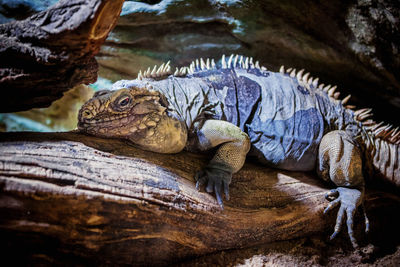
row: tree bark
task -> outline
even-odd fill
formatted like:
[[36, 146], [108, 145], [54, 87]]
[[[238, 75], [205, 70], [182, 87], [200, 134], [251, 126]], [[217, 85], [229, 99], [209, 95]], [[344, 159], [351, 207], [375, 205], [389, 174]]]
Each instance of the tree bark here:
[[83, 83], [87, 84], [95, 82], [97, 78], [98, 64], [94, 58], [108, 34], [115, 25], [120, 13], [124, 0], [61, 0], [57, 4], [22, 21], [15, 21], [0, 25], [0, 91], [7, 96], [0, 99], [0, 112], [8, 112], [26, 110], [35, 107], [44, 107], [49, 106], [51, 102], [61, 97], [63, 93], [76, 85]]
[[[329, 188], [309, 173], [289, 172], [271, 169], [249, 162], [234, 177], [230, 187], [231, 201], [225, 201], [225, 210], [220, 209], [213, 195], [195, 190], [193, 177], [196, 171], [206, 164], [209, 159], [208, 155], [200, 155], [184, 152], [174, 155], [158, 154], [134, 148], [123, 141], [98, 138], [72, 133], [0, 133], [0, 233], [8, 255], [16, 255], [13, 259], [24, 262], [55, 263], [130, 264], [137, 265], [166, 264], [187, 258], [227, 249], [241, 248], [281, 240], [286, 240], [322, 232], [327, 228], [332, 232], [336, 214], [322, 215], [327, 202], [323, 196]], [[376, 193], [367, 194], [367, 211], [380, 210], [379, 199], [384, 199], [385, 209], [399, 213], [399, 199], [392, 195]], [[373, 212], [370, 216], [372, 227], [378, 219]]]

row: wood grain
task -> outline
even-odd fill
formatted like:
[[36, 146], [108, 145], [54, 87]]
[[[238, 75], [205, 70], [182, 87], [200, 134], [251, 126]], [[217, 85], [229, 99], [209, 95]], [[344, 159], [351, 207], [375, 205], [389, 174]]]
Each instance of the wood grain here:
[[103, 139], [72, 133], [0, 133], [0, 230], [10, 248], [17, 247], [23, 243], [27, 247], [25, 257], [31, 260], [39, 257], [43, 261], [52, 263], [61, 261], [66, 254], [79, 260], [106, 264], [165, 264], [191, 257], [228, 249], [241, 248], [281, 240], [286, 240], [322, 232], [333, 227], [334, 216], [323, 216], [322, 212], [327, 203], [323, 196], [329, 188], [311, 174], [281, 171], [267, 168], [249, 161], [242, 170], [234, 176], [231, 186], [231, 201], [225, 201], [225, 209], [221, 210], [212, 195], [195, 190], [193, 175], [208, 162], [209, 156], [184, 152], [174, 155], [158, 154], [137, 149], [120, 140]]
[[0, 25], [0, 91], [8, 97], [0, 99], [0, 112], [6, 112], [26, 110], [35, 107], [47, 107], [55, 100], [61, 97], [64, 92], [79, 84], [87, 84], [95, 82], [97, 78], [98, 65], [94, 57], [109, 33], [115, 25], [120, 13], [124, 0], [61, 0], [55, 5], [24, 20], [12, 22]]

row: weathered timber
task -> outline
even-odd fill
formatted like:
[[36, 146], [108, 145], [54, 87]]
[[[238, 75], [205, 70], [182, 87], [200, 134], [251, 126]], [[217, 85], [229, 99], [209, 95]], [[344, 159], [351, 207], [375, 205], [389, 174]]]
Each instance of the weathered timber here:
[[22, 21], [15, 21], [0, 25], [0, 92], [6, 96], [0, 99], [0, 112], [8, 112], [26, 110], [35, 107], [43, 107], [48, 106], [55, 100], [61, 97], [64, 92], [79, 84], [87, 84], [95, 82], [97, 78], [98, 65], [94, 57], [98, 52], [102, 43], [115, 25], [120, 13], [124, 0], [61, 0], [57, 4]]
[[[174, 155], [156, 154], [135, 148], [122, 141], [91, 137], [76, 133], [0, 133], [0, 233], [8, 255], [16, 254], [15, 260], [44, 263], [67, 263], [126, 264], [140, 265], [147, 264], [166, 264], [190, 257], [227, 249], [242, 248], [280, 240], [287, 240], [333, 229], [335, 214], [326, 216], [321, 213], [327, 204], [323, 197], [328, 188], [311, 174], [276, 170], [248, 162], [239, 173], [235, 174], [231, 186], [231, 201], [225, 201], [225, 210], [221, 210], [212, 195], [195, 190], [193, 177], [196, 171], [207, 163], [208, 156], [184, 152]], [[367, 198], [367, 209], [371, 212], [382, 197], [379, 193], [370, 193]], [[386, 208], [393, 212], [388, 203], [395, 203], [399, 213], [399, 201], [397, 197], [389, 195], [384, 202]], [[370, 214], [372, 225], [382, 219]], [[358, 230], [358, 238], [362, 236]]]

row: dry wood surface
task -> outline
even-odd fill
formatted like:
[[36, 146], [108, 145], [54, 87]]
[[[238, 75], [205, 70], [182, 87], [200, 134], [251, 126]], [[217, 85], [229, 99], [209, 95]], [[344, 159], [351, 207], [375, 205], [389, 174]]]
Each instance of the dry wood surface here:
[[[209, 156], [184, 152], [174, 155], [157, 154], [135, 148], [124, 141], [91, 137], [72, 132], [68, 133], [0, 133], [0, 231], [9, 249], [24, 245], [26, 258], [30, 260], [37, 258], [53, 263], [61, 261], [66, 254], [77, 259], [106, 264], [166, 264], [190, 257], [227, 249], [241, 248], [281, 240], [286, 240], [332, 230], [335, 218], [333, 214], [328, 216], [321, 214], [327, 203], [323, 196], [329, 188], [310, 173], [287, 172], [268, 168], [255, 163], [248, 162], [239, 173], [235, 174], [231, 186], [231, 201], [225, 201], [225, 209], [221, 210], [213, 196], [195, 189], [193, 175], [209, 161]], [[369, 211], [379, 209], [380, 203], [393, 205], [400, 203], [396, 197], [375, 192], [368, 195], [367, 207]], [[371, 221], [380, 220], [372, 215]]]
[[63, 92], [83, 83], [87, 84], [95, 82], [97, 78], [98, 65], [94, 57], [98, 52], [108, 34], [115, 25], [120, 13], [124, 0], [61, 0], [55, 5], [24, 20], [12, 22], [0, 25], [0, 92], [8, 97], [0, 98], [0, 112], [8, 112], [26, 110], [35, 107], [47, 107], [55, 100], [63, 96]]

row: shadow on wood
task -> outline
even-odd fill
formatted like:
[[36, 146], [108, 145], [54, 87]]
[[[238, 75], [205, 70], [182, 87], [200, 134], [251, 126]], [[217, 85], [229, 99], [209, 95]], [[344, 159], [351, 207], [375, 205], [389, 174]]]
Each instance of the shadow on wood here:
[[[311, 174], [274, 170], [248, 162], [243, 169], [234, 176], [231, 186], [231, 199], [221, 211], [213, 196], [195, 189], [193, 177], [196, 171], [207, 163], [207, 156], [184, 152], [174, 155], [157, 154], [134, 148], [121, 141], [91, 137], [75, 133], [1, 133], [0, 138], [0, 231], [11, 254], [13, 248], [18, 248], [19, 259], [50, 263], [79, 263], [118, 264], [165, 264], [196, 256], [227, 249], [242, 248], [280, 240], [286, 240], [323, 232], [328, 227], [330, 233], [334, 224], [334, 215], [323, 216], [322, 211], [327, 204], [323, 197], [328, 188]], [[372, 194], [374, 202], [380, 199], [394, 203], [399, 203], [397, 197]], [[380, 219], [372, 216], [371, 223]]]

